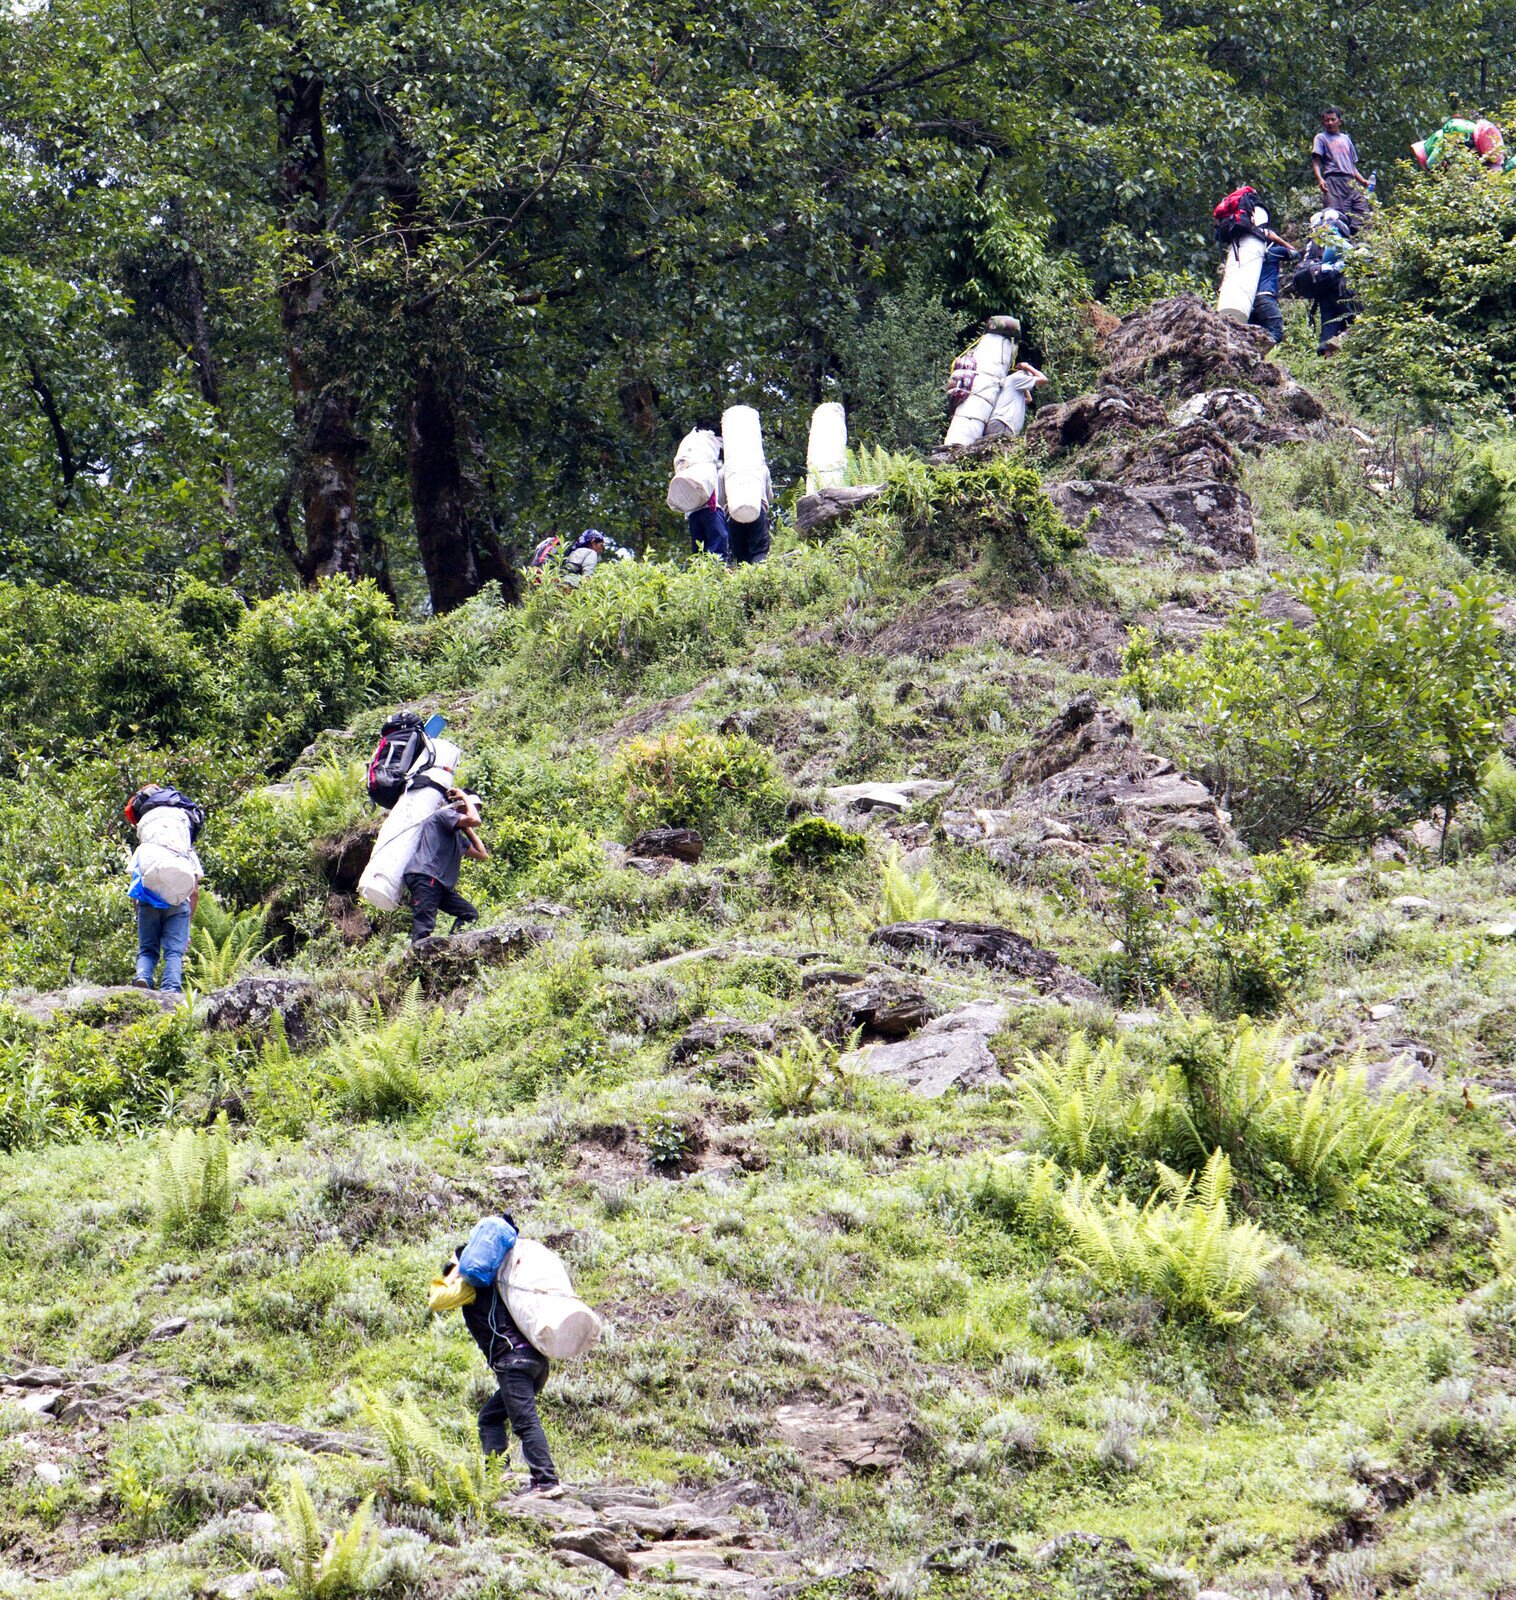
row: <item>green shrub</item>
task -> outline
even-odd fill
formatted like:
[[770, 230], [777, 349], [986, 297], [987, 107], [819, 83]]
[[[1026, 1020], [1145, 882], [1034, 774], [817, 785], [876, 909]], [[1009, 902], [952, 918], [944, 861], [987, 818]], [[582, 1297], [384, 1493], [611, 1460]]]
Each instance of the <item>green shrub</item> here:
[[1190, 927], [1190, 945], [1197, 959], [1209, 965], [1214, 975], [1207, 994], [1213, 1009], [1255, 1014], [1275, 1008], [1308, 975], [1319, 941], [1295, 916], [1314, 871], [1308, 853], [1288, 851], [1255, 857], [1256, 875], [1231, 880], [1220, 867], [1208, 869], [1201, 877], [1202, 910]]
[[387, 1021], [377, 998], [367, 1014], [355, 1006], [329, 1052], [334, 1093], [344, 1108], [357, 1117], [394, 1118], [420, 1107], [426, 1099], [426, 1084], [421, 1069], [442, 1022], [440, 1011], [421, 1002], [419, 979], [411, 985], [398, 1008]]
[[662, 734], [630, 740], [616, 752], [611, 779], [621, 794], [624, 819], [629, 833], [660, 825], [693, 828], [709, 838], [771, 828], [783, 818], [786, 790], [769, 754], [747, 736], [710, 733], [691, 723], [684, 723]]
[[483, 1511], [488, 1485], [487, 1465], [476, 1442], [458, 1448], [449, 1444], [411, 1398], [390, 1403], [366, 1385], [355, 1385], [366, 1421], [379, 1435], [387, 1457], [384, 1472], [385, 1494], [391, 1501], [416, 1505], [444, 1515], [467, 1515]]
[[205, 1131], [185, 1128], [165, 1147], [158, 1164], [153, 1198], [162, 1233], [191, 1244], [203, 1244], [222, 1233], [231, 1214], [234, 1198], [225, 1112], [213, 1128]]
[[1160, 1187], [1139, 1210], [1125, 1194], [1108, 1199], [1098, 1182], [1087, 1185], [1075, 1178], [1062, 1197], [1062, 1216], [1069, 1235], [1067, 1256], [1101, 1286], [1152, 1295], [1178, 1317], [1224, 1326], [1242, 1321], [1252, 1312], [1260, 1279], [1281, 1250], [1252, 1221], [1231, 1222], [1227, 1202], [1234, 1182], [1229, 1161], [1219, 1150], [1212, 1154], [1198, 1180], [1159, 1165]]
[[1494, 558], [1508, 568], [1516, 568], [1516, 437], [1507, 436], [1482, 445], [1464, 462], [1455, 477], [1446, 512], [1446, 522], [1450, 536], [1480, 557]]
[[1503, 1285], [1516, 1287], [1516, 1212], [1503, 1207], [1496, 1216], [1494, 1236], [1490, 1245], [1491, 1260], [1496, 1272], [1497, 1280]]
[[1473, 796], [1516, 698], [1516, 681], [1495, 616], [1498, 593], [1481, 577], [1425, 594], [1396, 577], [1376, 577], [1357, 570], [1359, 544], [1345, 525], [1312, 545], [1318, 564], [1289, 587], [1314, 615], [1313, 627], [1277, 622], [1250, 605], [1193, 651], [1152, 658], [1150, 641], [1137, 639], [1125, 681], [1151, 707], [1170, 711], [1165, 734], [1181, 759], [1226, 797], [1239, 830], [1256, 846], [1271, 846], [1292, 838], [1336, 846], [1372, 839], [1442, 807], [1448, 817]]
[[933, 468], [917, 463], [892, 472], [882, 500], [887, 510], [902, 522], [910, 547], [927, 557], [967, 565], [981, 552], [986, 554], [992, 573], [1018, 588], [1035, 587], [1050, 578], [1083, 542], [1082, 535], [1069, 527], [1054, 508], [1036, 472], [1001, 452], [956, 465]]
[[[1115, 948], [1103, 956], [1098, 977], [1118, 1003], [1134, 1000], [1144, 1004], [1177, 979], [1178, 965], [1174, 944], [1174, 924], [1180, 907], [1162, 892], [1162, 881], [1154, 873], [1145, 852], [1110, 849], [1099, 852], [1094, 859], [1094, 877], [1102, 892], [1099, 903], [1100, 916], [1114, 937]], [[1145, 661], [1139, 641], [1137, 661]]]
[[1481, 813], [1483, 843], [1490, 847], [1501, 845], [1516, 837], [1516, 768], [1502, 751], [1490, 758], [1481, 773], [1478, 801]]
[[396, 629], [390, 604], [372, 582], [335, 577], [310, 590], [285, 591], [259, 603], [244, 615], [232, 640], [232, 690], [242, 726], [263, 747], [268, 767], [293, 756], [325, 726], [339, 725], [375, 700], [390, 672]]
[[1141, 1107], [1128, 1082], [1125, 1051], [1120, 1039], [1091, 1042], [1086, 1033], [1074, 1033], [1060, 1056], [1050, 1052], [1024, 1056], [1014, 1085], [1018, 1109], [1035, 1127], [1039, 1144], [1065, 1165], [1090, 1173], [1111, 1165], [1120, 1165], [1142, 1137]]
[[224, 585], [214, 584], [189, 576], [180, 582], [172, 606], [172, 615], [180, 628], [208, 650], [219, 650], [236, 631], [247, 609], [238, 592]]
[[243, 970], [268, 950], [274, 941], [264, 939], [267, 921], [267, 906], [257, 906], [241, 912], [225, 910], [208, 890], [202, 889], [194, 914], [186, 968], [193, 988], [200, 993], [214, 992], [233, 983]]
[[781, 871], [800, 873], [829, 871], [857, 861], [867, 852], [865, 837], [819, 816], [808, 816], [798, 820], [787, 829], [784, 838], [770, 851], [770, 858]]
[[267, 1036], [257, 1044], [255, 1062], [247, 1076], [253, 1115], [259, 1126], [289, 1138], [300, 1138], [327, 1112], [331, 1089], [319, 1073], [313, 1071], [311, 1061], [297, 1057], [290, 1048], [283, 1018], [276, 1010], [271, 1016]]
[[302, 831], [306, 838], [319, 838], [338, 834], [373, 814], [367, 790], [367, 766], [360, 760], [341, 760], [329, 754], [320, 766], [295, 783], [292, 805]]
[[857, 1093], [856, 1075], [842, 1064], [845, 1055], [858, 1047], [862, 1029], [858, 1029], [840, 1047], [823, 1040], [802, 1025], [794, 1038], [775, 1051], [759, 1053], [751, 1078], [760, 1103], [771, 1116], [797, 1115], [814, 1110], [818, 1095], [828, 1088], [841, 1104], [851, 1104]]
[[284, 1539], [284, 1565], [290, 1585], [299, 1600], [339, 1600], [363, 1592], [379, 1546], [379, 1534], [371, 1528], [373, 1495], [365, 1498], [345, 1529], [324, 1539], [315, 1505], [298, 1470], [290, 1466], [274, 1505]]
[[930, 866], [924, 866], [919, 873], [912, 875], [905, 870], [900, 854], [896, 847], [883, 867], [881, 925], [934, 919], [943, 915], [942, 897]]

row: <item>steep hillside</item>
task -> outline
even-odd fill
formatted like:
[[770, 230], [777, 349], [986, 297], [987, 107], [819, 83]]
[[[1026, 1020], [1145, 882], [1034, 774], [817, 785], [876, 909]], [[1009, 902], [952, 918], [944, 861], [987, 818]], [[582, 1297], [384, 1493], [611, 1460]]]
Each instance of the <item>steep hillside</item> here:
[[[112, 1598], [287, 1592], [492, 1597], [620, 1592], [882, 1596], [1494, 1596], [1516, 1585], [1516, 1146], [1510, 993], [1516, 977], [1515, 809], [1490, 778], [1512, 689], [1499, 597], [1462, 554], [1412, 517], [1379, 442], [1190, 296], [1130, 316], [1105, 343], [1097, 388], [1038, 415], [1027, 440], [945, 462], [873, 459], [879, 493], [800, 503], [765, 566], [611, 564], [575, 593], [545, 586], [511, 609], [490, 596], [395, 636], [373, 676], [312, 610], [298, 622], [344, 662], [342, 697], [301, 680], [269, 644], [296, 626], [178, 613], [228, 675], [174, 774], [217, 795], [202, 850], [225, 911], [197, 931], [195, 1005], [170, 1012], [132, 990], [117, 805], [145, 773], [101, 741], [70, 777], [41, 733], [4, 803], [13, 989], [0, 1015], [0, 1594]], [[561, 1251], [607, 1328], [590, 1357], [556, 1367], [541, 1404], [569, 1497], [513, 1500], [521, 1465], [478, 1460], [473, 1413], [492, 1387], [459, 1318], [427, 1319], [426, 1284], [479, 1215], [502, 1208]], [[407, 951], [404, 913], [374, 917], [352, 895], [376, 826], [359, 763], [399, 699], [450, 718], [493, 859], [463, 869], [482, 929]], [[290, 1547], [304, 1508], [327, 1536], [370, 1519], [321, 1579]], [[37, 689], [26, 702], [39, 729], [67, 697]], [[71, 785], [67, 827], [42, 802], [53, 780]], [[334, 705], [342, 720], [287, 764]]]

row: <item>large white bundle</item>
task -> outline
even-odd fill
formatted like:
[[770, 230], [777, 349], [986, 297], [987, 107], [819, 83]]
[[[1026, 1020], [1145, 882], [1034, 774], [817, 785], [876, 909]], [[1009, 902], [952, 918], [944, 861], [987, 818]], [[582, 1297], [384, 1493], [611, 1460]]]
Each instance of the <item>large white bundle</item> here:
[[718, 487], [721, 440], [713, 431], [696, 429], [684, 437], [676, 453], [673, 476], [668, 487], [667, 502], [671, 510], [687, 515], [706, 506]]
[[991, 418], [1005, 378], [1015, 364], [1016, 346], [1013, 340], [1003, 334], [985, 333], [975, 345], [976, 374], [971, 392], [957, 407], [949, 424], [944, 443], [950, 446], [964, 446], [978, 442]]
[[553, 1359], [568, 1359], [582, 1354], [597, 1342], [602, 1326], [599, 1316], [574, 1294], [568, 1272], [559, 1255], [538, 1241], [520, 1236], [497, 1274], [497, 1285], [503, 1292], [510, 1315], [524, 1337], [542, 1354]]
[[434, 740], [434, 763], [420, 775], [430, 781], [418, 783], [415, 777], [384, 822], [358, 887], [359, 896], [378, 910], [397, 909], [404, 895], [404, 877], [418, 844], [422, 827], [446, 800], [442, 791], [453, 784], [460, 753], [459, 747], [447, 740]]
[[[1268, 246], [1265, 240], [1249, 235], [1228, 249], [1216, 308], [1222, 316], [1237, 322], [1246, 323], [1251, 316], [1261, 272]], [[1260, 207], [1255, 209], [1253, 219], [1256, 225], [1262, 226], [1268, 223], [1268, 212]]]
[[821, 488], [841, 486], [846, 470], [847, 434], [844, 408], [839, 402], [826, 402], [816, 407], [811, 420], [808, 443], [807, 464], [807, 492], [812, 493]]
[[758, 411], [749, 406], [739, 405], [727, 409], [722, 416], [722, 434], [724, 453], [724, 475], [728, 517], [743, 524], [757, 521], [762, 512], [768, 480]]
[[190, 897], [201, 876], [200, 862], [192, 844], [189, 816], [182, 808], [164, 805], [148, 810], [137, 824], [139, 847], [136, 854], [136, 868], [143, 885], [160, 899], [171, 905], [180, 905]]

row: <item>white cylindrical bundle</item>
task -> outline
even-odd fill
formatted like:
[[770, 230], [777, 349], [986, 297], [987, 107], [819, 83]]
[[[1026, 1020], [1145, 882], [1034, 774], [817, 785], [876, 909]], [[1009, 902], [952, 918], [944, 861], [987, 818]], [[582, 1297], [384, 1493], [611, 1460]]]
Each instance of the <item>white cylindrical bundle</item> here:
[[697, 429], [688, 434], [681, 442], [674, 461], [674, 473], [669, 485], [667, 502], [671, 510], [687, 515], [706, 506], [718, 485], [721, 440], [710, 430]]
[[452, 786], [461, 752], [456, 744], [440, 739], [433, 742], [434, 764], [412, 779], [409, 786], [386, 818], [358, 887], [359, 896], [378, 910], [395, 910], [404, 897], [404, 877], [419, 842], [421, 830], [446, 799], [443, 791]]
[[750, 406], [738, 405], [727, 409], [722, 416], [722, 432], [727, 513], [730, 519], [744, 523], [755, 522], [762, 513], [768, 480], [763, 448], [761, 425], [758, 412]]
[[820, 488], [841, 486], [846, 469], [847, 433], [844, 408], [839, 402], [826, 402], [817, 406], [811, 419], [807, 457], [807, 492], [813, 493]]

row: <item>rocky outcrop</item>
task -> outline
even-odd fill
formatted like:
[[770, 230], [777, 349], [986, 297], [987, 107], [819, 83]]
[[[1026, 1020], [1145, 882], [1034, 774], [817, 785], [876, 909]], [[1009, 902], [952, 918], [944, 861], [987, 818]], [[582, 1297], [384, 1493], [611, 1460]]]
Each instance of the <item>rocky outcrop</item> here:
[[455, 987], [483, 968], [507, 964], [553, 936], [550, 927], [538, 924], [509, 923], [469, 929], [448, 935], [435, 935], [413, 944], [389, 965], [403, 982], [419, 976], [424, 991], [432, 995]]
[[933, 1011], [923, 992], [877, 976], [835, 995], [836, 1006], [843, 1012], [850, 1029], [861, 1029], [864, 1038], [870, 1040], [902, 1040], [932, 1021]]
[[1124, 317], [1105, 342], [1104, 382], [1130, 387], [1152, 388], [1176, 401], [1213, 387], [1241, 385], [1262, 394], [1279, 394], [1281, 401], [1290, 379], [1284, 368], [1267, 360], [1271, 347], [1263, 330], [1222, 317], [1213, 306], [1191, 292], [1151, 304]]
[[823, 794], [827, 804], [843, 811], [867, 813], [879, 810], [895, 813], [903, 812], [913, 805], [932, 798], [952, 787], [948, 781], [919, 778], [885, 782], [863, 783], [828, 788]]
[[1127, 436], [1166, 426], [1169, 418], [1161, 400], [1148, 392], [1104, 382], [1093, 392], [1038, 411], [1025, 430], [1026, 441], [1053, 456], [1082, 450], [1091, 445], [1115, 437]]
[[927, 1097], [935, 1098], [954, 1088], [969, 1089], [1000, 1081], [1003, 1076], [988, 1041], [1006, 1026], [1005, 1006], [993, 1001], [977, 1001], [934, 1019], [911, 1039], [869, 1047], [847, 1058], [872, 1073]]
[[1175, 835], [1193, 836], [1219, 849], [1229, 842], [1228, 819], [1206, 785], [1178, 771], [1166, 758], [1141, 750], [1129, 720], [1087, 692], [1080, 695], [1005, 764], [1000, 775], [1009, 799], [1005, 808], [944, 812], [941, 825], [946, 838], [979, 848], [1005, 864], [1040, 855], [1086, 856], [1110, 844], [1160, 850]]
[[670, 1049], [670, 1062], [677, 1066], [692, 1060], [734, 1050], [758, 1051], [772, 1048], [775, 1042], [775, 1033], [772, 1025], [764, 1023], [749, 1023], [727, 1018], [703, 1018], [691, 1024]]
[[883, 491], [883, 485], [859, 485], [855, 486], [825, 488], [801, 497], [796, 508], [796, 528], [802, 535], [822, 530], [830, 531], [831, 525], [850, 516], [855, 510], [878, 497]]
[[909, 1420], [900, 1413], [860, 1399], [836, 1404], [802, 1398], [777, 1407], [772, 1416], [778, 1438], [800, 1454], [816, 1477], [833, 1482], [851, 1475], [890, 1471], [902, 1464]]
[[1094, 519], [1085, 530], [1089, 549], [1098, 556], [1125, 559], [1161, 554], [1191, 556], [1203, 551], [1210, 565], [1234, 566], [1256, 559], [1257, 548], [1251, 502], [1235, 484], [1211, 479], [1128, 486], [1114, 481], [1078, 479], [1046, 486], [1056, 510], [1073, 526], [1082, 526], [1093, 512]]
[[335, 892], [347, 895], [355, 893], [363, 873], [369, 862], [378, 832], [378, 822], [349, 829], [338, 836], [317, 840], [313, 847], [313, 858], [318, 869]]
[[292, 1046], [303, 1043], [309, 1030], [309, 1014], [317, 991], [315, 983], [309, 978], [277, 974], [252, 974], [213, 994], [208, 1001], [207, 1022], [211, 1028], [229, 1031], [262, 1033], [268, 1029], [275, 1014], [281, 1019], [287, 1037]]
[[627, 849], [629, 858], [677, 860], [689, 864], [697, 864], [702, 857], [704, 845], [703, 837], [697, 831], [687, 828], [661, 827], [644, 831], [635, 838]]
[[974, 924], [937, 919], [886, 925], [871, 936], [870, 943], [903, 953], [984, 965], [1032, 983], [1039, 991], [1077, 998], [1098, 998], [1100, 993], [1095, 985], [1013, 930], [992, 924]]
[[125, 1025], [158, 1011], [170, 1010], [184, 1003], [184, 995], [140, 989], [129, 985], [81, 985], [59, 990], [34, 993], [20, 991], [3, 994], [4, 1003], [11, 1009], [42, 1023], [48, 1023], [61, 1016], [102, 1028]]

